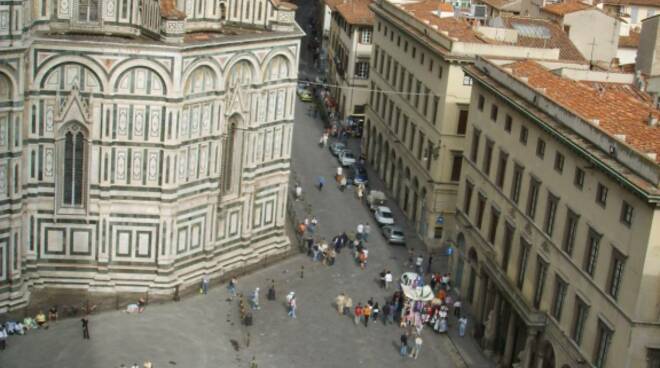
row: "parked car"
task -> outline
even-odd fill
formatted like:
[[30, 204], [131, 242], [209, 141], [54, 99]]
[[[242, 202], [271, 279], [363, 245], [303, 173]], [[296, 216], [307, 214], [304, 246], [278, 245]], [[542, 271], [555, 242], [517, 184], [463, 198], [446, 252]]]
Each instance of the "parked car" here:
[[388, 207], [384, 206], [379, 206], [374, 213], [374, 218], [375, 216], [376, 221], [380, 226], [387, 225], [393, 225], [394, 223], [394, 219], [391, 211]]
[[362, 165], [356, 164], [353, 167], [351, 175], [352, 182], [356, 185], [362, 184], [366, 186], [368, 182], [368, 177], [366, 169]]
[[338, 157], [341, 152], [342, 151], [346, 149], [346, 147], [343, 143], [339, 142], [335, 142], [329, 145], [329, 149], [332, 155], [336, 157]]
[[341, 151], [338, 156], [338, 159], [340, 163], [343, 167], [348, 167], [352, 165], [356, 162], [356, 158], [350, 150], [344, 149], [346, 150]]
[[313, 98], [312, 92], [311, 92], [307, 89], [299, 89], [298, 91], [298, 95], [301, 101], [304, 102], [310, 102], [314, 99]]
[[398, 244], [405, 245], [405, 236], [402, 228], [398, 226], [394, 225], [387, 225], [382, 227], [382, 233], [388, 243], [393, 244]]
[[386, 202], [386, 197], [384, 193], [380, 191], [375, 190], [371, 190], [367, 196], [366, 198], [368, 207], [371, 211], [375, 211], [378, 207], [384, 205]]

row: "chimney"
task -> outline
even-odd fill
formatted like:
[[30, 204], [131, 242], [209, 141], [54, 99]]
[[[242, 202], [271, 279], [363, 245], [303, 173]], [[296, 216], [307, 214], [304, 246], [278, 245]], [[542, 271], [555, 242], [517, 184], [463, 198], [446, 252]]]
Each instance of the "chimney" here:
[[658, 123], [658, 118], [655, 116], [650, 112], [647, 119], [647, 123], [649, 127], [656, 127]]

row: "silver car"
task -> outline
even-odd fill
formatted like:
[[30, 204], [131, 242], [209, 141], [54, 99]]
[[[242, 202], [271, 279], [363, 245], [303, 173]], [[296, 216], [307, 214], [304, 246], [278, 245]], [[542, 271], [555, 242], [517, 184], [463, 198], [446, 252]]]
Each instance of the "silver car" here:
[[337, 142], [336, 142], [329, 145], [329, 149], [333, 156], [339, 156], [339, 155], [342, 151], [346, 149], [346, 147], [343, 143]]
[[344, 150], [339, 153], [338, 160], [343, 167], [348, 167], [352, 165], [356, 162], [355, 156], [353, 154], [350, 150]]
[[393, 244], [398, 244], [405, 245], [405, 236], [402, 228], [398, 226], [393, 225], [389, 225], [382, 228], [382, 233], [388, 243]]

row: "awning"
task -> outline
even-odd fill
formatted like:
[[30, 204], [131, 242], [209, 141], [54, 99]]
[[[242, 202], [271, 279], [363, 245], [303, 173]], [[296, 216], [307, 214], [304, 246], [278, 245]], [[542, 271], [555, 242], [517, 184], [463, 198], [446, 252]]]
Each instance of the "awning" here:
[[401, 286], [404, 293], [406, 297], [414, 301], [430, 301], [434, 299], [433, 291], [430, 286], [428, 286], [413, 288], [402, 284]]

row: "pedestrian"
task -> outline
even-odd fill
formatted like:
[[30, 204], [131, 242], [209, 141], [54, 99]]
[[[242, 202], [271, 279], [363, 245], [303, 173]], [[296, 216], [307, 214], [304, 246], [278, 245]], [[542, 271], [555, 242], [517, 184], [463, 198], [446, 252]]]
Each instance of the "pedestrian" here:
[[370, 225], [367, 222], [364, 227], [364, 234], [363, 232], [364, 241], [366, 242], [368, 241], [368, 237], [370, 233], [371, 229]]
[[89, 328], [89, 321], [87, 318], [83, 317], [84, 318], [81, 318], [82, 325], [83, 339], [90, 339]]
[[347, 180], [345, 176], [341, 176], [340, 183], [340, 190], [342, 193], [345, 189], [347, 185]]
[[401, 344], [400, 349], [400, 355], [403, 357], [405, 357], [407, 353], [408, 345], [408, 336], [405, 332], [401, 335], [400, 340]]
[[368, 322], [372, 314], [372, 307], [368, 304], [366, 305], [365, 305], [363, 309], [364, 323], [365, 327], [368, 327]]
[[458, 325], [459, 335], [460, 337], [464, 337], [466, 330], [467, 324], [468, 322], [467, 317], [463, 316], [459, 318]]
[[457, 299], [453, 304], [454, 316], [458, 318], [461, 314], [461, 309], [462, 305], [461, 301]]
[[346, 303], [346, 297], [344, 293], [342, 292], [336, 297], [335, 301], [338, 313], [341, 314], [343, 313], [344, 307]]
[[387, 323], [389, 319], [389, 314], [391, 313], [391, 309], [390, 304], [386, 301], [383, 306], [382, 309], [382, 320], [384, 325], [387, 325]]
[[343, 175], [343, 168], [341, 165], [337, 167], [336, 174], [336, 180], [339, 182]]
[[256, 361], [256, 357], [253, 356], [253, 357], [250, 364], [250, 368], [258, 368], [257, 362]]
[[345, 300], [343, 314], [349, 316], [352, 310], [353, 306], [353, 302], [351, 297], [349, 296], [347, 296]]
[[417, 334], [414, 340], [414, 345], [410, 355], [413, 359], [417, 359], [423, 342], [421, 336]]
[[256, 287], [252, 295], [251, 301], [252, 303], [252, 309], [254, 310], [258, 310], [260, 309], [259, 300], [259, 294], [260, 288], [258, 287]]
[[362, 240], [362, 238], [364, 230], [364, 225], [361, 223], [359, 223], [356, 228], [356, 239], [358, 240]]
[[273, 278], [271, 285], [268, 290], [267, 295], [267, 299], [273, 301], [276, 299], [275, 286], [275, 281]]
[[420, 253], [416, 258], [415, 262], [416, 270], [419, 275], [423, 275], [423, 257]]
[[230, 296], [229, 300], [232, 300], [237, 294], [237, 279], [234, 277], [232, 277], [229, 282], [228, 286], [228, 290], [230, 294]]
[[2, 325], [0, 323], [0, 348], [1, 350], [5, 350], [6, 348], [6, 342], [8, 338], [8, 334], [6, 328]]
[[204, 274], [201, 285], [201, 290], [202, 294], [207, 295], [208, 293], [209, 282], [209, 278], [207, 274]]
[[386, 290], [389, 290], [391, 283], [392, 285], [393, 280], [393, 276], [391, 272], [392, 271], [387, 270], [385, 273], [384, 278], [384, 286]]
[[433, 253], [429, 253], [429, 256], [427, 262], [427, 273], [431, 274], [432, 269]]
[[361, 303], [358, 303], [355, 308], [354, 311], [354, 321], [356, 325], [359, 324], [361, 318], [363, 313], [363, 309]]
[[302, 199], [302, 188], [300, 184], [298, 183], [297, 182], [295, 189], [296, 199], [294, 200], [298, 201]]
[[414, 267], [414, 250], [411, 248], [409, 248], [408, 251], [408, 264], [410, 268]]
[[318, 179], [318, 190], [321, 191], [322, 191], [323, 187], [325, 183], [325, 181], [324, 177], [320, 176]]
[[361, 201], [363, 197], [364, 189], [363, 184], [359, 184], [359, 185], [356, 192], [358, 199]]
[[295, 294], [294, 292], [290, 292], [289, 296], [291, 297], [287, 296], [289, 310], [287, 315], [293, 319], [296, 319], [296, 315], [297, 305]]
[[379, 318], [380, 314], [380, 307], [378, 302], [376, 302], [373, 307], [372, 310], [372, 320], [375, 322], [377, 322]]
[[390, 324], [394, 324], [395, 318], [395, 316], [397, 313], [398, 312], [396, 304], [395, 305], [394, 301], [392, 301], [388, 304], [389, 306], [389, 311], [390, 311], [387, 316], [388, 320], [388, 321]]

